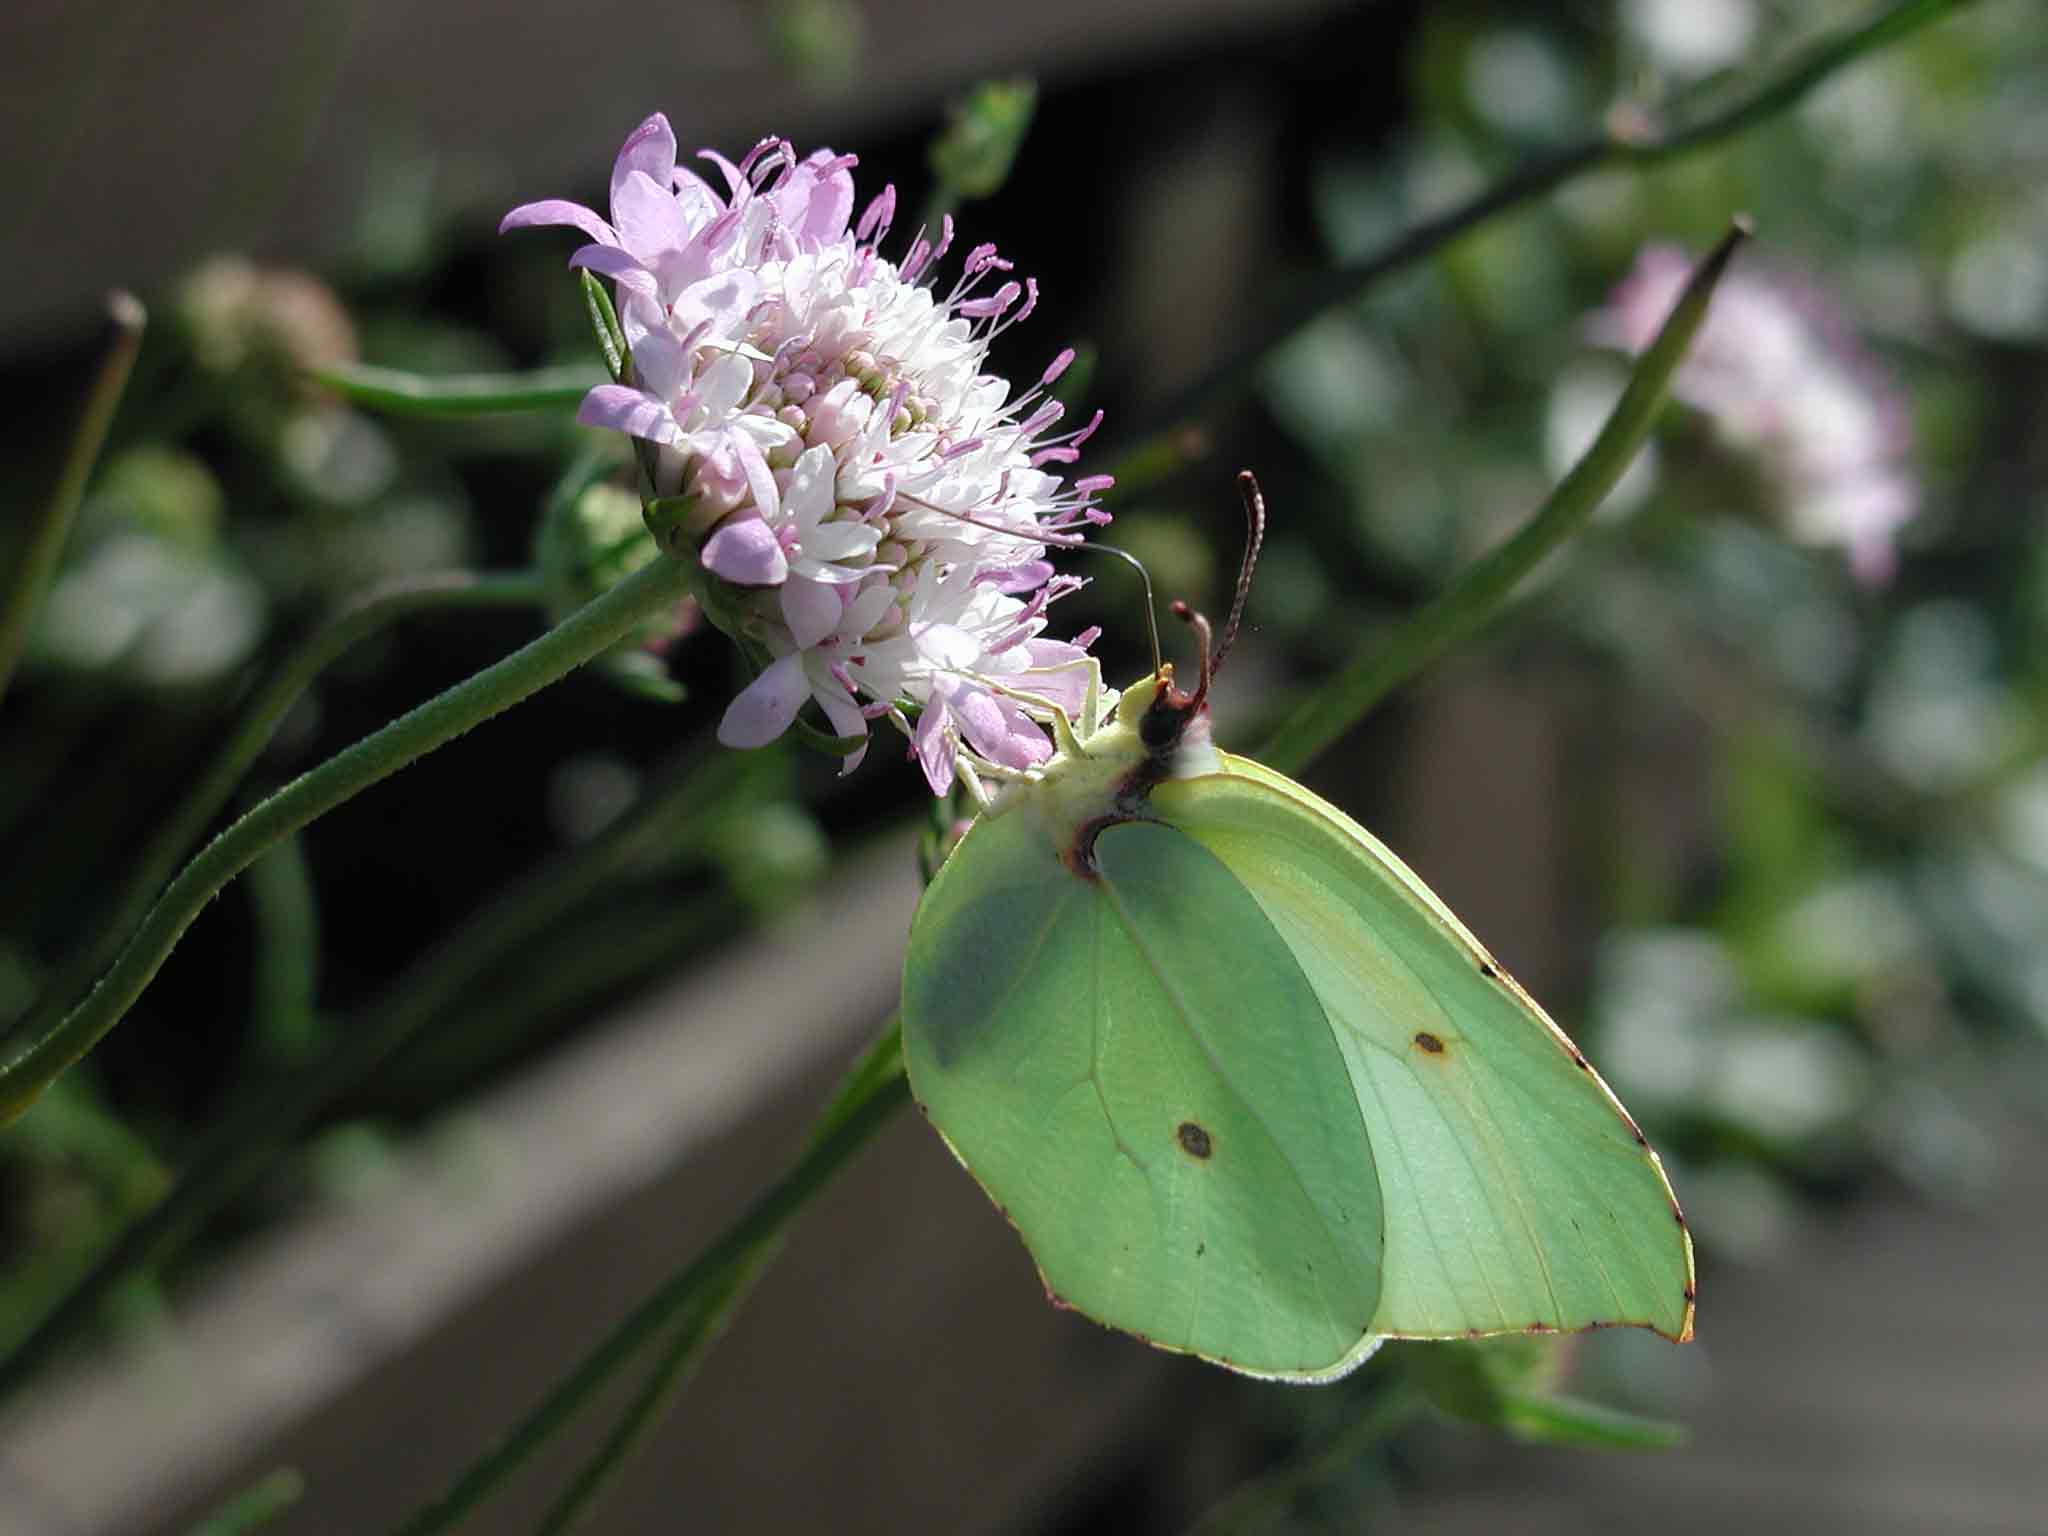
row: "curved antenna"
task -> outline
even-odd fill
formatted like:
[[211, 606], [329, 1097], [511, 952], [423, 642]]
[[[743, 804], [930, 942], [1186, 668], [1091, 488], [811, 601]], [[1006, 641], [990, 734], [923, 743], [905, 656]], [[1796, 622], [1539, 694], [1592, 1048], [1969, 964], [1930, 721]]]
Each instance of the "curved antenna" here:
[[1262, 493], [1253, 472], [1247, 469], [1238, 473], [1237, 482], [1244, 504], [1247, 523], [1246, 545], [1229, 614], [1206, 672], [1219, 671], [1238, 633], [1256, 565], [1261, 552], [1266, 529], [1267, 515]]
[[902, 499], [933, 513], [1022, 541], [1040, 543], [1071, 550], [1105, 553], [1121, 559], [1138, 573], [1145, 595], [1145, 613], [1155, 675], [1163, 670], [1163, 654], [1156, 618], [1156, 602], [1149, 571], [1138, 557], [1120, 547], [1082, 537], [1042, 530], [1025, 533], [905, 494]]
[[1144, 590], [1144, 609], [1154, 665], [1154, 676], [1163, 670], [1163, 655], [1156, 618], [1156, 602], [1148, 570], [1135, 555], [1119, 547], [1100, 542], [1076, 541], [1070, 548], [1113, 555], [1121, 559], [1137, 571]]

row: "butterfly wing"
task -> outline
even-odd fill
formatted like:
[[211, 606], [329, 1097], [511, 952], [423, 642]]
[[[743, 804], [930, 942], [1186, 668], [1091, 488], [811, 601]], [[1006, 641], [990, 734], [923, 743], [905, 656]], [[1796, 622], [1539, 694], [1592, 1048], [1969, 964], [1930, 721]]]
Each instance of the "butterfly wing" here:
[[1692, 1333], [1693, 1273], [1691, 1241], [1659, 1160], [1587, 1059], [1412, 872], [1352, 820], [1293, 781], [1245, 759], [1225, 756], [1223, 772], [1164, 784], [1152, 796], [1158, 814], [1218, 859], [1278, 932], [1332, 1024], [1374, 1151], [1382, 1204], [1385, 1255], [1373, 1332], [1418, 1339], [1633, 1324], [1682, 1340]]
[[1379, 1178], [1339, 1040], [1292, 948], [1225, 864], [1186, 835], [1155, 822], [1111, 825], [1096, 839], [1093, 877], [1070, 871], [1030, 810], [981, 819], [943, 866], [918, 911], [906, 961], [902, 1017], [910, 1084], [934, 1125], [1023, 1236], [1053, 1297], [1095, 1319], [1164, 1346], [1256, 1374], [1314, 1380], [1342, 1373], [1371, 1352], [1370, 1321], [1381, 1311]]

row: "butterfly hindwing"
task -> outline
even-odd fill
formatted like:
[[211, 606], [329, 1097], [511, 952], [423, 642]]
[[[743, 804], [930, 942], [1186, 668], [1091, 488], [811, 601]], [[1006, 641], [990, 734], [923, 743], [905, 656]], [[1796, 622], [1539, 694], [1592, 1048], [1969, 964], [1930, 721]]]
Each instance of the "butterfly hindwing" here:
[[1333, 1026], [1374, 1152], [1385, 1213], [1384, 1277], [1374, 1331], [1409, 1338], [1636, 1323], [1680, 1339], [1690, 1334], [1693, 1284], [1690, 1240], [1658, 1159], [1583, 1055], [1405, 866], [1357, 824], [1298, 784], [1242, 759], [1225, 757], [1225, 771], [1160, 786], [1152, 798], [1158, 815], [1214, 853], [1256, 902], [1302, 967]]

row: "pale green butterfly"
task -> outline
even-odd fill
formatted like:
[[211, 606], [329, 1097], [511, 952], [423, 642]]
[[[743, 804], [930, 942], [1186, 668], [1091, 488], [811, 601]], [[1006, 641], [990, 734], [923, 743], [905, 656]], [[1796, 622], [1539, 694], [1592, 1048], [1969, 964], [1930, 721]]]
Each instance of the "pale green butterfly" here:
[[[1440, 1339], [1642, 1325], [1681, 1342], [1692, 1335], [1695, 1287], [1691, 1238], [1656, 1153], [1584, 1055], [1417, 876], [1350, 817], [1286, 777], [1210, 744], [1208, 626], [1195, 618], [1203, 654], [1198, 688], [1183, 693], [1166, 665], [1125, 692], [1104, 722], [1094, 688], [1078, 722], [1055, 717], [1056, 756], [979, 816], [938, 870], [915, 916], [904, 970], [903, 1043], [911, 1086], [930, 1121], [1021, 1234], [1055, 1302], [1156, 1345], [1262, 1377], [1321, 1382], [1349, 1372], [1387, 1338]], [[1254, 484], [1246, 487], [1254, 534], [1217, 664], [1234, 634], [1264, 518]]]

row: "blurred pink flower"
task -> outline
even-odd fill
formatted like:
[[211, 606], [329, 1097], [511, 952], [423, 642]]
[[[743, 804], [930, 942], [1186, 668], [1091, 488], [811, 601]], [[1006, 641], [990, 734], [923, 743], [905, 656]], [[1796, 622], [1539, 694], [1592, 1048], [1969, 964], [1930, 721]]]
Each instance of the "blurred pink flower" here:
[[[1787, 532], [1802, 543], [1843, 547], [1857, 580], [1881, 586], [1897, 566], [1892, 535], [1918, 511], [1919, 490], [1911, 464], [1911, 435], [1904, 404], [1893, 382], [1861, 345], [1840, 308], [1815, 289], [1739, 266], [1719, 286], [1710, 313], [1673, 381], [1674, 396], [1709, 416], [1729, 445], [1756, 458], [1777, 490]], [[1674, 245], [1648, 245], [1589, 329], [1597, 342], [1638, 351], [1652, 339], [1678, 298], [1692, 265]]]

